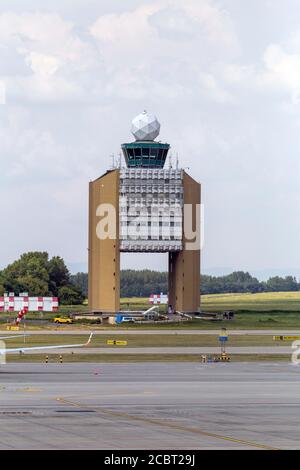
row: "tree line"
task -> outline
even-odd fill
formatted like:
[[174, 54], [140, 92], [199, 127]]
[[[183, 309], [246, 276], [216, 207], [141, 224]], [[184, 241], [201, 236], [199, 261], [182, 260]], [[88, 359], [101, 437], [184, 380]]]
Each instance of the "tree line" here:
[[300, 284], [295, 277], [291, 276], [281, 277], [277, 276], [271, 277], [266, 281], [260, 281], [256, 278], [252, 276], [247, 272], [237, 271], [228, 275], [216, 277], [217, 276], [201, 275], [201, 292], [204, 294], [241, 293], [277, 292], [292, 291], [300, 291]]
[[[275, 292], [288, 291], [300, 291], [300, 284], [295, 277], [291, 276], [281, 277], [277, 276], [271, 277], [266, 281], [260, 281], [247, 272], [237, 271], [228, 275], [220, 276], [201, 275], [201, 294], [243, 293]], [[168, 273], [148, 270], [123, 270], [121, 273], [121, 297], [147, 297], [152, 294], [167, 293], [168, 289]], [[78, 273], [71, 276], [71, 282], [82, 289], [83, 295], [87, 297], [88, 289], [88, 275], [85, 273]]]
[[[63, 259], [57, 256], [50, 258], [47, 252], [30, 252], [24, 254], [18, 259], [0, 272], [0, 296], [5, 292], [13, 292], [17, 295], [22, 292], [28, 292], [30, 296], [58, 296], [61, 304], [81, 304], [88, 294], [88, 274], [83, 272], [71, 275]], [[241, 293], [276, 292], [283, 291], [300, 291], [300, 284], [294, 276], [278, 277], [280, 276], [271, 277], [266, 281], [260, 281], [247, 272], [237, 271], [228, 275], [218, 276], [201, 275], [201, 294]], [[168, 289], [168, 273], [149, 270], [121, 270], [121, 297], [147, 297], [152, 294], [167, 293]]]

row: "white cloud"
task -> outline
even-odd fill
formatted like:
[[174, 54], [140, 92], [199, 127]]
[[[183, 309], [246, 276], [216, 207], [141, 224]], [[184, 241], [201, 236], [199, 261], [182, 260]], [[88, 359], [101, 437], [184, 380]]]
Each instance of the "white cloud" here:
[[[130, 139], [130, 119], [145, 108], [156, 113], [162, 124], [161, 138], [171, 143], [174, 155], [178, 150], [181, 166], [191, 168], [191, 174], [203, 182], [203, 200], [206, 206], [207, 226], [204, 262], [206, 266], [229, 263], [237, 266], [242, 249], [244, 265], [254, 262], [257, 267], [266, 267], [266, 246], [270, 247], [269, 260], [278, 259], [277, 245], [284, 237], [284, 226], [277, 223], [279, 212], [288, 227], [292, 203], [299, 200], [298, 182], [300, 149], [298, 115], [296, 111], [287, 113], [282, 103], [298, 102], [300, 77], [300, 33], [295, 33], [283, 42], [277, 21], [268, 16], [268, 32], [257, 27], [258, 42], [253, 36], [254, 27], [249, 27], [249, 18], [242, 8], [232, 8], [232, 0], [158, 0], [118, 2], [103, 7], [103, 2], [94, 2], [94, 10], [83, 19], [73, 10], [71, 22], [62, 5], [59, 16], [51, 4], [44, 8], [35, 0], [39, 11], [22, 12], [22, 8], [0, 13], [0, 83], [6, 91], [6, 106], [0, 106], [1, 180], [0, 191], [2, 200], [10, 201], [5, 206], [2, 217], [7, 218], [16, 207], [20, 216], [10, 231], [1, 231], [1, 245], [9, 247], [2, 262], [12, 261], [17, 250], [41, 248], [55, 251], [73, 261], [86, 260], [87, 193], [89, 180], [98, 177], [110, 164], [109, 154], [119, 152], [119, 144]], [[260, 14], [262, 2], [266, 8], [266, 0], [253, 0], [253, 18]], [[294, 262], [296, 251], [291, 249], [281, 264]], [[30, 218], [30, 228], [19, 237], [19, 227], [27, 226]], [[257, 237], [257, 245], [253, 244], [253, 232]]]
[[251, 89], [253, 93], [258, 93], [259, 95], [272, 96], [275, 101], [282, 103], [287, 103], [298, 104], [300, 101], [300, 31], [292, 33], [285, 41], [266, 45], [261, 57], [258, 57], [256, 63], [221, 63], [215, 74], [226, 83], [238, 88]]
[[[238, 42], [229, 15], [211, 0], [155, 0], [124, 13], [100, 15], [85, 34], [79, 33], [76, 25], [53, 13], [1, 13], [0, 18], [0, 62], [2, 53], [4, 61], [9, 55], [12, 67], [0, 72], [0, 77], [6, 84], [8, 101], [46, 102], [75, 101], [104, 102], [114, 96], [127, 99], [145, 99], [151, 90], [165, 98], [185, 95], [194, 77], [202, 95], [214, 101], [225, 101], [231, 98], [212, 71], [204, 72], [203, 69], [209, 67], [216, 57], [235, 56], [238, 50]], [[206, 53], [210, 47], [210, 54]]]
[[[131, 11], [118, 14], [108, 14], [100, 16], [90, 28], [91, 34], [96, 40], [109, 77], [108, 94], [112, 89], [117, 96], [135, 99], [147, 98], [150, 92], [167, 99], [180, 98], [187, 98], [190, 90], [198, 89], [202, 96], [213, 101], [224, 102], [232, 99], [210, 69], [216, 57], [222, 60], [226, 57], [235, 57], [239, 51], [238, 41], [234, 30], [234, 26], [227, 12], [209, 0], [159, 0], [140, 6]], [[203, 69], [209, 69], [208, 73]]]
[[[149, 16], [160, 10], [160, 4], [157, 2], [153, 2], [153, 4], [142, 6], [132, 11], [119, 14], [107, 14], [100, 16], [90, 29], [92, 35], [101, 42], [109, 44], [115, 44], [121, 49], [128, 46], [130, 44], [139, 51], [140, 47], [143, 47], [143, 43], [147, 37], [151, 36], [151, 29], [148, 23]], [[128, 50], [128, 54], [132, 51]]]
[[73, 24], [64, 20], [58, 14], [44, 13], [30, 13], [18, 14], [10, 12], [11, 13], [4, 13], [0, 15], [0, 38], [1, 44], [10, 44], [14, 46], [18, 52], [26, 56], [32, 52], [41, 53], [46, 52], [64, 61], [77, 61], [82, 57], [85, 50], [85, 45], [76, 35], [73, 30]]
[[119, 14], [108, 14], [100, 16], [91, 28], [92, 35], [103, 43], [117, 44], [120, 50], [131, 45], [134, 47], [133, 56], [138, 59], [134, 52], [144, 49], [145, 54], [148, 47], [152, 53], [159, 52], [151, 47], [151, 40], [155, 46], [157, 39], [157, 33], [161, 36], [180, 44], [183, 36], [199, 36], [211, 42], [222, 44], [223, 48], [230, 47], [236, 47], [237, 41], [233, 25], [228, 14], [213, 2], [209, 0], [157, 0], [139, 7], [132, 11]]
[[262, 82], [269, 86], [289, 92], [294, 102], [299, 102], [300, 84], [300, 53], [287, 52], [281, 45], [273, 44], [266, 49], [264, 56], [265, 70], [262, 76]]
[[54, 75], [58, 70], [62, 63], [57, 57], [52, 56], [38, 53], [34, 52], [30, 52], [26, 59], [26, 63], [29, 64], [33, 72], [38, 75], [39, 74], [43, 76]]
[[233, 103], [234, 99], [232, 95], [224, 88], [222, 88], [222, 84], [211, 74], [200, 73], [198, 77], [198, 82], [200, 86], [200, 91], [204, 98], [210, 99], [219, 103]]
[[66, 100], [79, 99], [85, 94], [84, 78], [88, 73], [93, 77], [93, 71], [97, 72], [99, 68], [99, 59], [97, 51], [91, 42], [83, 41], [75, 30], [73, 24], [63, 19], [56, 14], [44, 13], [25, 13], [20, 15], [13, 13], [2, 13], [0, 17], [0, 54], [10, 52], [10, 56], [16, 60], [23, 60], [23, 71], [16, 73], [2, 71], [2, 78], [5, 82], [8, 92], [8, 100], [22, 99], [23, 101], [40, 100], [52, 101], [63, 100], [65, 95]]
[[[190, 23], [194, 26], [193, 31], [199, 30], [203, 31], [203, 35], [207, 37], [212, 42], [223, 46], [223, 50], [227, 48], [239, 49], [238, 44], [238, 40], [235, 31], [234, 25], [229, 14], [215, 2], [208, 0], [178, 0], [176, 4], [190, 19]], [[169, 5], [174, 5], [174, 2], [169, 2]]]

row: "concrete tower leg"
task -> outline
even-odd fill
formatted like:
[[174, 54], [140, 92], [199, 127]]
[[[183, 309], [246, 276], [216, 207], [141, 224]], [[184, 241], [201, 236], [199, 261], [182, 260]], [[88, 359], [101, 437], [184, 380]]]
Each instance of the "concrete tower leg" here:
[[200, 251], [188, 251], [184, 250], [180, 252], [173, 252], [169, 253], [169, 303], [175, 311], [186, 312], [198, 312], [200, 309]]
[[[106, 173], [105, 175], [90, 183], [89, 190], [89, 296], [89, 310], [93, 312], [115, 313], [119, 311], [120, 307], [120, 261], [119, 238], [119, 170], [115, 170]], [[101, 235], [104, 231], [104, 240]]]
[[[184, 233], [183, 240], [183, 250], [180, 252], [169, 252], [169, 303], [175, 311], [188, 312], [196, 312], [200, 310], [200, 240], [198, 239], [198, 243], [191, 248], [189, 234]], [[192, 223], [189, 230], [196, 232], [197, 224], [197, 210], [201, 210], [199, 206], [201, 201], [200, 191], [201, 189], [200, 185], [188, 175], [184, 172], [184, 206], [190, 205], [192, 214]], [[200, 227], [198, 227], [198, 237], [199, 239], [199, 231]], [[186, 212], [183, 216], [186, 217]]]

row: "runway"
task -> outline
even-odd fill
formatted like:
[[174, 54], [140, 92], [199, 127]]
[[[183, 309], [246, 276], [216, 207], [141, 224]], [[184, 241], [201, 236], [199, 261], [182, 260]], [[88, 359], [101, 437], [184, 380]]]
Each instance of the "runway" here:
[[201, 365], [196, 363], [90, 364], [26, 364], [1, 365], [0, 378], [0, 449], [196, 449], [300, 449], [300, 368], [290, 365], [270, 363], [238, 363]]

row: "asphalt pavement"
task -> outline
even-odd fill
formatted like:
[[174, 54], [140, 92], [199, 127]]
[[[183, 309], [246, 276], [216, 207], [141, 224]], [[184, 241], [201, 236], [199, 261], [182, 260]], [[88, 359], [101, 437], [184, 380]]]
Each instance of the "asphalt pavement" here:
[[124, 450], [137, 449], [300, 449], [300, 368], [289, 364], [263, 363], [228, 363], [208, 364], [186, 363], [100, 364], [18, 364], [0, 366], [0, 449], [119, 449]]

